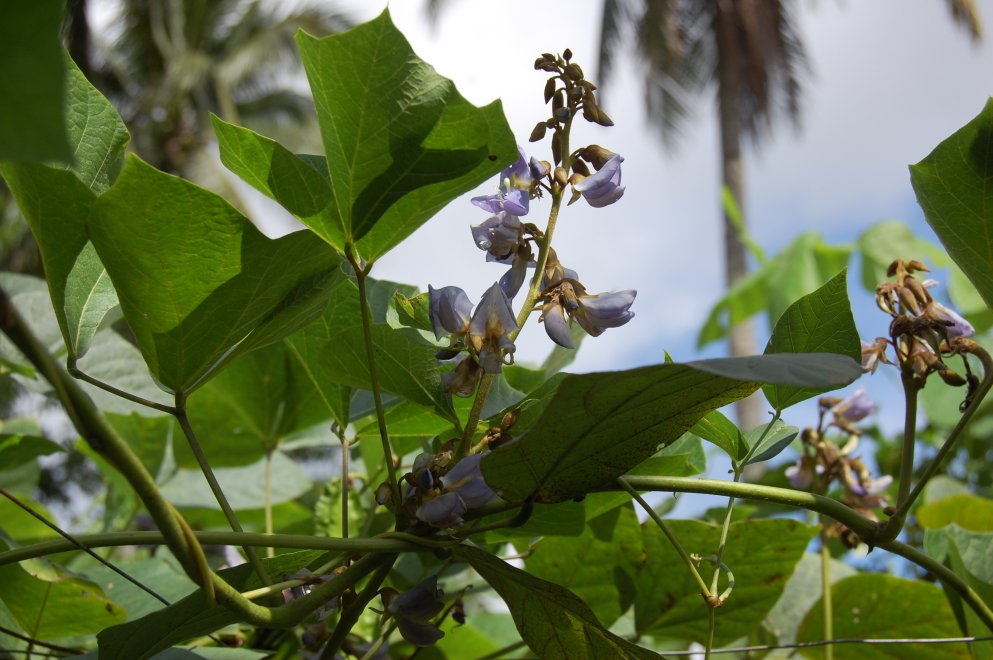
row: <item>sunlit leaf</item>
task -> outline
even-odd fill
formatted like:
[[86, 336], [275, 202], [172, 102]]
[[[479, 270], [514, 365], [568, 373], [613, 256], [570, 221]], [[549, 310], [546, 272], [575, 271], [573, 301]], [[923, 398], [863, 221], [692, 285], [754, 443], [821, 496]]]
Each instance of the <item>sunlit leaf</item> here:
[[951, 257], [975, 286], [989, 307], [993, 307], [993, 237], [990, 232], [990, 226], [993, 221], [993, 190], [988, 183], [993, 173], [993, 98], [987, 102], [980, 114], [940, 144], [923, 160], [910, 168], [912, 184], [927, 221], [932, 227]]
[[[817, 290], [794, 302], [777, 322], [765, 350], [766, 355], [785, 353], [825, 353], [845, 355], [860, 363], [861, 347], [858, 332], [855, 325], [847, 292], [847, 270], [842, 270], [839, 274]], [[779, 411], [815, 396], [833, 388], [813, 388], [771, 384], [763, 386], [763, 391], [771, 405]]]
[[347, 32], [319, 39], [300, 32], [297, 41], [315, 100], [337, 215], [303, 220], [322, 236], [343, 232], [346, 243], [357, 243], [362, 257], [371, 262], [391, 249], [450, 201], [480, 183], [517, 159], [516, 143], [498, 101], [479, 109], [463, 99], [452, 84], [414, 54], [404, 36], [394, 27], [387, 10], [377, 18]]

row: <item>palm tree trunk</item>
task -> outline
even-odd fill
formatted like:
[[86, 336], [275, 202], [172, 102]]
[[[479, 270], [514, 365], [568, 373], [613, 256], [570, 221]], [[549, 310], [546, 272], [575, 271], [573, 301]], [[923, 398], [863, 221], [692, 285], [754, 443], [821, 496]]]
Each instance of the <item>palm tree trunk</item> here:
[[[738, 92], [741, 84], [740, 64], [727, 55], [736, 51], [732, 44], [735, 38], [734, 13], [730, 0], [719, 0], [715, 17], [718, 52], [718, 92], [722, 166], [722, 180], [734, 197], [741, 211], [741, 221], [745, 224], [744, 177], [741, 148], [741, 109], [737, 107]], [[748, 272], [747, 252], [737, 229], [725, 210], [722, 210], [726, 274], [726, 284], [728, 289]], [[729, 349], [733, 357], [755, 354], [755, 323], [750, 319], [729, 328]], [[739, 425], [746, 430], [756, 427], [764, 422], [763, 399], [759, 392], [735, 404]]]

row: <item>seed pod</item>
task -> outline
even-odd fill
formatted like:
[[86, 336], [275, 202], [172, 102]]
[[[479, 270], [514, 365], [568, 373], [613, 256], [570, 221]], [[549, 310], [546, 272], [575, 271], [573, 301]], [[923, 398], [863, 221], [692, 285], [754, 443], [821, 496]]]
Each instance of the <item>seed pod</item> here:
[[541, 140], [545, 135], [547, 127], [545, 122], [538, 122], [535, 126], [531, 133], [529, 138], [529, 142], [537, 142]]
[[549, 78], [545, 85], [544, 90], [544, 99], [547, 104], [551, 99], [555, 93], [556, 89], [556, 78], [552, 77], [553, 78]]

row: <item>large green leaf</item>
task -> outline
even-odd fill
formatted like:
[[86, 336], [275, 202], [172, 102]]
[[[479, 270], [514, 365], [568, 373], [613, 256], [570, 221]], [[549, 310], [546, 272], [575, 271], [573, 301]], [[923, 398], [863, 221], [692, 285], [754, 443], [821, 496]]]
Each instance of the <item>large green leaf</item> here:
[[270, 241], [222, 198], [183, 180], [160, 172], [131, 155], [115, 185], [98, 199], [88, 223], [92, 240], [119, 293], [122, 308], [150, 370], [164, 387], [174, 392], [189, 392], [206, 380], [235, 351], [278, 340], [320, 311], [326, 289], [335, 277], [340, 259], [323, 241], [306, 231]]
[[[735, 575], [735, 586], [727, 602], [716, 613], [715, 647], [749, 634], [763, 619], [778, 599], [817, 528], [789, 520], [745, 520], [730, 525], [723, 561]], [[635, 603], [635, 624], [637, 632], [668, 638], [703, 642], [707, 639], [708, 624], [707, 609], [695, 581], [683, 566], [677, 552], [652, 522], [644, 524], [644, 541], [647, 560], [639, 576], [637, 597]], [[713, 554], [720, 543], [721, 527], [690, 520], [669, 520], [667, 524], [686, 550], [704, 556]], [[708, 571], [713, 569], [709, 564], [702, 564]]]
[[637, 574], [641, 564], [643, 551], [640, 525], [631, 505], [616, 508], [591, 520], [579, 537], [558, 536], [546, 538], [539, 542], [526, 561], [526, 570], [537, 577], [569, 589], [586, 603], [604, 626], [609, 627], [626, 611], [634, 601], [637, 585]]
[[[80, 370], [102, 382], [150, 401], [171, 406], [172, 400], [155, 382], [139, 350], [130, 342], [113, 330], [107, 330], [99, 333], [94, 337], [89, 352], [76, 363]], [[81, 387], [87, 392], [99, 409], [105, 412], [124, 414], [135, 413], [147, 417], [163, 416], [164, 412], [125, 399], [80, 380]]]
[[60, 41], [62, 22], [62, 4], [53, 0], [37, 2], [9, 3], [4, 8], [4, 16], [0, 24], [0, 97], [5, 100], [0, 106], [0, 159], [39, 162], [51, 160], [71, 161], [74, 153], [68, 140], [64, 109], [67, 100], [64, 87], [64, 61], [67, 57]]
[[980, 531], [993, 531], [993, 500], [966, 493], [947, 497], [920, 505], [915, 514], [920, 525], [926, 529], [937, 529], [953, 523], [969, 530]]
[[748, 448], [742, 440], [742, 434], [735, 424], [718, 411], [712, 411], [699, 420], [689, 431], [695, 435], [721, 448], [735, 461], [742, 459], [747, 452]]
[[464, 545], [455, 547], [455, 554], [469, 563], [472, 567], [503, 599], [509, 608], [522, 638], [536, 655], [543, 658], [569, 658], [573, 660], [598, 660], [602, 658], [623, 659], [658, 658], [657, 654], [632, 644], [603, 628], [590, 608], [574, 594], [560, 585], [543, 580], [514, 567], [485, 551]]
[[[337, 214], [306, 220], [317, 233], [326, 236], [344, 233], [346, 243], [357, 243], [362, 257], [370, 262], [387, 252], [454, 198], [471, 189], [517, 158], [516, 143], [497, 101], [479, 109], [466, 101], [452, 84], [414, 54], [404, 36], [394, 27], [387, 10], [377, 18], [349, 31], [320, 39], [299, 32], [297, 41], [315, 100]], [[329, 226], [333, 217], [340, 227]]]
[[[157, 652], [192, 638], [203, 636], [238, 621], [237, 615], [222, 605], [211, 605], [202, 590], [198, 590], [181, 600], [134, 621], [104, 629], [98, 635], [100, 660], [128, 660], [151, 657]], [[294, 572], [324, 554], [316, 551], [304, 551], [283, 554], [261, 560], [271, 575], [281, 575]], [[257, 576], [248, 563], [218, 572], [231, 585], [242, 591], [261, 586]]]
[[[248, 465], [215, 469], [214, 473], [232, 508], [238, 510], [259, 508], [265, 500], [265, 458]], [[193, 469], [180, 469], [161, 486], [162, 493], [177, 507], [204, 507], [214, 509], [219, 507], [201, 471]], [[272, 455], [271, 468], [271, 486], [269, 492], [270, 501], [274, 505], [293, 500], [310, 490], [312, 483], [306, 472], [291, 459], [277, 450]]]
[[730, 327], [764, 310], [771, 321], [779, 318], [793, 302], [821, 286], [847, 265], [851, 251], [850, 246], [832, 246], [825, 244], [817, 233], [809, 232], [800, 235], [780, 253], [731, 287], [726, 296], [715, 304], [697, 339], [698, 348], [725, 337]]
[[222, 163], [257, 190], [281, 204], [287, 211], [303, 221], [330, 244], [340, 251], [344, 250], [344, 236], [336, 216], [337, 210], [332, 201], [331, 183], [327, 178], [327, 165], [323, 158], [315, 156], [300, 157], [291, 152], [277, 142], [245, 128], [225, 122], [216, 116], [210, 115], [217, 136]]
[[990, 99], [980, 114], [940, 144], [923, 160], [910, 168], [913, 187], [927, 220], [952, 258], [978, 290], [988, 306], [993, 307], [993, 189], [990, 183], [993, 172], [993, 99]]
[[[819, 554], [808, 552], [802, 556], [777, 603], [769, 612], [765, 620], [765, 626], [775, 637], [779, 644], [790, 644], [795, 642], [798, 628], [805, 614], [822, 596], [822, 559]], [[831, 584], [853, 575], [858, 571], [842, 561], [831, 559], [829, 570]]]
[[896, 219], [877, 223], [862, 233], [857, 242], [858, 250], [861, 256], [861, 274], [863, 287], [873, 294], [880, 283], [889, 279], [887, 271], [891, 263], [897, 259], [921, 261], [930, 267], [943, 267], [951, 263], [948, 255], [938, 246], [915, 236], [906, 224]]
[[[956, 524], [952, 524], [939, 530], [927, 530], [925, 537], [925, 547], [927, 552], [947, 565], [973, 589], [981, 599], [988, 603], [993, 602], [993, 555], [989, 552], [993, 541], [993, 532], [987, 531], [978, 532], [965, 529]], [[987, 627], [969, 607], [963, 607], [959, 596], [949, 588], [945, 587], [945, 593], [956, 612], [963, 633], [969, 635], [984, 636], [989, 632]], [[990, 657], [993, 652], [993, 643], [988, 642], [983, 644], [974, 643], [970, 645], [974, 657]]]
[[0, 163], [0, 170], [7, 182], [38, 243], [54, 307], [66, 345], [73, 355], [80, 356], [86, 352], [92, 337], [108, 313], [117, 306], [117, 297], [104, 268], [86, 234], [85, 221], [97, 196], [103, 193], [113, 182], [121, 168], [129, 135], [123, 122], [109, 102], [90, 84], [79, 70], [66, 58], [66, 85], [69, 140], [74, 150], [73, 163], [64, 168], [50, 165], [19, 163]]
[[42, 640], [79, 635], [91, 634], [110, 626], [123, 622], [126, 617], [123, 609], [111, 602], [98, 585], [70, 574], [63, 569], [44, 560], [31, 560], [17, 565], [0, 566], [0, 583], [4, 584], [0, 592], [0, 598], [26, 633], [33, 638]]
[[737, 358], [719, 358], [690, 362], [685, 365], [714, 375], [769, 384], [836, 389], [848, 385], [862, 375], [860, 363], [847, 356], [828, 353], [781, 353]]
[[[764, 354], [791, 353], [829, 353], [846, 355], [859, 362], [861, 355], [860, 339], [853, 318], [847, 292], [847, 269], [843, 269], [839, 274], [815, 291], [794, 302], [777, 322]], [[771, 405], [777, 410], [781, 410], [829, 390], [824, 388], [810, 388], [781, 385], [764, 385], [763, 391]]]
[[[190, 420], [202, 440], [204, 452], [213, 467], [250, 464], [262, 457], [267, 449], [273, 449], [287, 436], [330, 419], [331, 414], [311, 381], [284, 343], [280, 342], [234, 360], [226, 369], [194, 393], [189, 399], [188, 410]], [[175, 445], [175, 460], [180, 467], [197, 467], [197, 460], [181, 438]], [[326, 437], [330, 439], [330, 433], [325, 426]]]
[[507, 501], [520, 502], [533, 497], [538, 501], [553, 502], [571, 499], [612, 484], [614, 480], [653, 454], [657, 448], [672, 443], [708, 412], [748, 395], [757, 388], [756, 384], [707, 374], [684, 365], [667, 364], [624, 371], [565, 376], [537, 422], [522, 435], [484, 456], [481, 466], [487, 482]]
[[[952, 612], [939, 587], [917, 580], [908, 580], [881, 574], [860, 574], [838, 581], [832, 588], [833, 633], [835, 638], [929, 638], [958, 637], [959, 632]], [[965, 644], [902, 644], [898, 645], [851, 645], [837, 646], [834, 650], [835, 657], [840, 659], [879, 660], [891, 658], [903, 660], [930, 660], [946, 658], [968, 658], [969, 654]], [[801, 642], [823, 640], [823, 601], [819, 601], [807, 614], [798, 632], [797, 640]]]

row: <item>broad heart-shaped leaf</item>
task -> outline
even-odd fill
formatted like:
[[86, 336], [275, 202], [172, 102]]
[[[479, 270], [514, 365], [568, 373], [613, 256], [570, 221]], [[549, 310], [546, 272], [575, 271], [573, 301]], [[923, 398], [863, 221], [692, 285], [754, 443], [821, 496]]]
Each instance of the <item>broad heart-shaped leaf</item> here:
[[236, 349], [242, 351], [280, 339], [320, 312], [326, 290], [338, 274], [340, 259], [324, 242], [309, 232], [299, 232], [273, 241], [264, 236], [222, 198], [181, 179], [162, 173], [131, 154], [115, 185], [98, 199], [88, 223], [90, 236], [120, 296], [122, 309], [151, 372], [167, 391], [188, 393], [208, 379]]
[[928, 530], [941, 528], [951, 524], [955, 524], [965, 529], [975, 531], [993, 531], [993, 500], [981, 497], [965, 492], [925, 503], [918, 508], [915, 514], [920, 525]]
[[557, 584], [543, 580], [514, 567], [485, 551], [461, 544], [454, 549], [456, 555], [467, 562], [500, 596], [508, 606], [521, 637], [539, 658], [567, 658], [571, 660], [630, 659], [657, 659], [659, 655], [635, 645], [611, 633], [600, 625], [591, 609], [572, 592]]
[[519, 502], [532, 498], [542, 502], [557, 502], [578, 497], [612, 484], [614, 480], [687, 431], [706, 413], [748, 395], [757, 389], [757, 384], [709, 374], [684, 365], [666, 364], [624, 371], [565, 376], [536, 423], [521, 436], [484, 456], [482, 470], [487, 483], [508, 501]]
[[761, 311], [766, 311], [771, 324], [773, 320], [778, 319], [794, 301], [818, 288], [847, 265], [851, 252], [851, 246], [832, 246], [825, 244], [818, 233], [809, 232], [800, 235], [780, 253], [734, 285], [724, 297], [715, 304], [697, 339], [698, 348], [725, 337], [731, 325], [738, 323]]
[[0, 567], [0, 581], [3, 585], [0, 597], [26, 634], [33, 638], [42, 640], [95, 633], [104, 628], [123, 622], [125, 618], [125, 612], [109, 600], [98, 585], [70, 574], [62, 568], [43, 560], [32, 560], [18, 565], [8, 565]]
[[103, 193], [116, 178], [123, 164], [124, 153], [129, 137], [126, 127], [114, 108], [86, 79], [66, 56], [67, 125], [74, 156], [73, 163], [64, 168], [48, 165], [20, 163], [2, 163], [0, 169], [33, 233], [41, 254], [53, 304], [63, 337], [70, 354], [79, 357], [87, 351], [91, 339], [108, 313], [118, 305], [117, 297], [104, 268], [86, 234], [85, 221], [97, 196]]
[[[236, 467], [216, 468], [214, 473], [232, 508], [236, 510], [255, 509], [261, 507], [265, 497], [265, 459], [261, 458], [252, 464]], [[219, 510], [219, 505], [213, 495], [201, 471], [197, 469], [179, 469], [161, 488], [162, 492], [176, 507], [201, 507]], [[299, 465], [280, 451], [272, 452], [270, 500], [274, 505], [290, 501], [307, 492], [311, 486], [311, 480]]]
[[[762, 620], [778, 599], [817, 528], [791, 519], [735, 521], [730, 527], [723, 561], [735, 575], [735, 586], [727, 602], [716, 614], [715, 646], [720, 646], [750, 633]], [[635, 603], [635, 626], [638, 634], [651, 634], [656, 637], [705, 642], [708, 629], [708, 616], [696, 582], [682, 566], [676, 552], [658, 528], [650, 521], [642, 526], [647, 560], [639, 575], [637, 596]], [[670, 520], [666, 523], [687, 551], [705, 556], [715, 552], [721, 537], [721, 527], [691, 520]]]
[[301, 32], [296, 37], [315, 101], [340, 228], [317, 226], [328, 222], [318, 215], [312, 228], [321, 235], [344, 234], [346, 243], [357, 243], [361, 257], [371, 262], [387, 252], [454, 198], [476, 186], [518, 158], [515, 141], [498, 101], [479, 109], [465, 100], [450, 82], [417, 57], [385, 11], [377, 18], [347, 32], [319, 39]]
[[[830, 353], [846, 355], [856, 361], [861, 360], [861, 347], [847, 292], [847, 269], [843, 269], [840, 273], [818, 289], [793, 303], [778, 321], [765, 350], [766, 355], [782, 353]], [[782, 385], [764, 385], [763, 391], [770, 404], [779, 411], [829, 390], [824, 388], [811, 388]]]
[[[960, 634], [950, 608], [939, 587], [917, 580], [909, 580], [886, 575], [862, 573], [839, 581], [832, 588], [833, 631], [835, 639], [850, 638], [931, 638], [956, 637]], [[858, 645], [835, 647], [835, 658], [849, 658], [863, 660], [880, 660], [892, 658], [927, 660], [970, 657], [965, 644], [902, 644], [898, 647]], [[823, 606], [821, 601], [808, 612], [798, 632], [797, 642], [823, 640]]]
[[[238, 621], [237, 615], [223, 605], [210, 605], [202, 590], [198, 590], [181, 600], [134, 621], [104, 629], [97, 635], [100, 660], [131, 660], [135, 658], [150, 658], [157, 652], [189, 639], [205, 635]], [[265, 558], [261, 561], [272, 576], [295, 572], [324, 554], [314, 550], [281, 554], [271, 558]], [[247, 563], [233, 568], [225, 569], [218, 572], [229, 584], [242, 591], [261, 586], [257, 576]]]
[[637, 589], [637, 574], [641, 564], [643, 552], [641, 530], [634, 509], [630, 505], [615, 508], [591, 520], [580, 537], [549, 537], [540, 541], [526, 560], [526, 570], [531, 574], [569, 589], [583, 600], [593, 611], [600, 623], [609, 628], [633, 603]]
[[[990, 553], [993, 533], [988, 531], [980, 532], [966, 530], [954, 523], [939, 530], [928, 530], [925, 535], [925, 548], [928, 554], [945, 563], [973, 589], [979, 597], [987, 603], [993, 602], [993, 557]], [[944, 587], [945, 593], [956, 614], [960, 628], [964, 634], [980, 636], [987, 634], [988, 628], [969, 607], [963, 607], [960, 597], [948, 588]], [[988, 642], [980, 644], [970, 644], [974, 657], [989, 657], [993, 648], [993, 643]]]
[[273, 199], [340, 251], [344, 251], [344, 235], [336, 215], [338, 209], [332, 202], [332, 191], [327, 175], [327, 164], [322, 157], [311, 156], [304, 158], [297, 156], [275, 141], [242, 127], [225, 122], [212, 113], [211, 118], [218, 141], [221, 161], [229, 169], [258, 191]]
[[993, 235], [990, 230], [993, 223], [993, 187], [990, 183], [993, 172], [993, 99], [990, 99], [980, 114], [940, 144], [923, 160], [910, 168], [913, 187], [927, 220], [952, 258], [974, 285], [989, 307], [993, 307]]
[[4, 7], [4, 17], [0, 24], [0, 97], [5, 100], [0, 106], [0, 159], [39, 162], [54, 160], [69, 162], [73, 157], [73, 150], [68, 140], [64, 112], [66, 101], [64, 86], [65, 69], [63, 63], [66, 56], [60, 40], [62, 24], [62, 5], [56, 2], [10, 3]]

